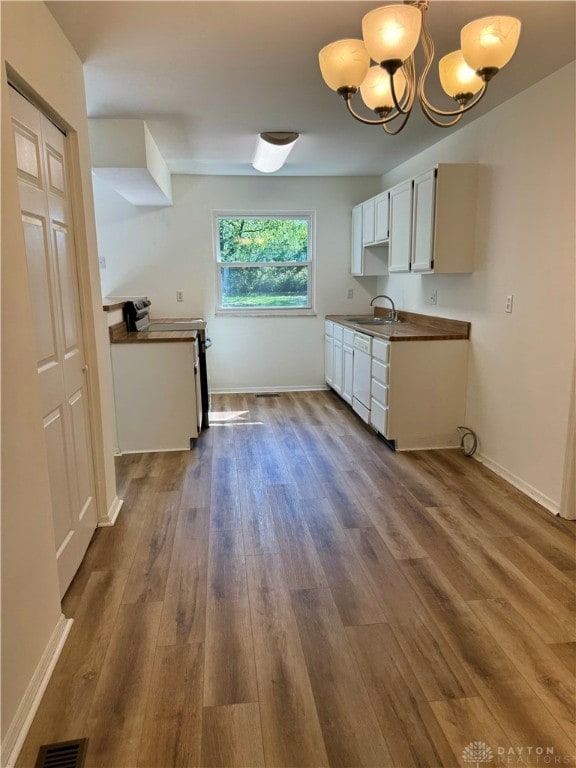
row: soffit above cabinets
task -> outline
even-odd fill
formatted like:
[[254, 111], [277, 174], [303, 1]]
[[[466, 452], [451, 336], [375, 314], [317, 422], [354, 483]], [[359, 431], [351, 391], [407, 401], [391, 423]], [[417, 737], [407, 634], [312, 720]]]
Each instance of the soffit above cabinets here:
[[137, 119], [89, 119], [89, 128], [93, 173], [111, 186], [123, 197], [135, 206], [172, 206], [171, 174], [145, 122]]

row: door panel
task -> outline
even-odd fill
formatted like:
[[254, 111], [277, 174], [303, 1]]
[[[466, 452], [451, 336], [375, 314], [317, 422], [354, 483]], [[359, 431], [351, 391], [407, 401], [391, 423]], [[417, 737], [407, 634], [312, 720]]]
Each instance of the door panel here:
[[70, 495], [70, 482], [67, 469], [67, 462], [61, 460], [66, 453], [66, 432], [62, 410], [58, 408], [44, 419], [44, 430], [48, 459], [48, 465], [50, 476], [50, 482], [56, 549], [58, 550], [70, 533], [72, 520], [72, 511]]
[[75, 310], [76, 302], [75, 289], [76, 277], [73, 263], [71, 263], [71, 256], [68, 244], [68, 231], [62, 224], [53, 223], [53, 240], [58, 273], [60, 294], [62, 299], [62, 312], [64, 351], [66, 359], [78, 352], [78, 343], [77, 320]]
[[31, 104], [11, 88], [10, 100], [16, 147], [19, 188], [37, 352], [37, 364], [43, 412], [43, 422], [50, 477], [52, 509], [61, 596], [66, 591], [82, 559], [96, 525], [96, 511], [89, 418], [75, 249], [67, 181], [65, 136]]
[[48, 175], [48, 190], [53, 193], [59, 193], [64, 195], [66, 190], [65, 185], [64, 160], [63, 156], [46, 141], [46, 151]]
[[[79, 458], [87, 455], [89, 432], [87, 426], [88, 416], [87, 403], [83, 395], [83, 390], [79, 389], [70, 400], [70, 407], [75, 454]], [[92, 501], [92, 479], [89, 465], [84, 461], [77, 460], [77, 483], [79, 518], [82, 519], [86, 513], [87, 507]]]
[[57, 353], [51, 276], [45, 224], [45, 219], [28, 215], [22, 216], [28, 264], [29, 282], [35, 331], [37, 358], [37, 363], [39, 368], [51, 362], [56, 362]]
[[13, 121], [15, 135], [17, 166], [19, 178], [42, 188], [39, 137], [19, 122]]

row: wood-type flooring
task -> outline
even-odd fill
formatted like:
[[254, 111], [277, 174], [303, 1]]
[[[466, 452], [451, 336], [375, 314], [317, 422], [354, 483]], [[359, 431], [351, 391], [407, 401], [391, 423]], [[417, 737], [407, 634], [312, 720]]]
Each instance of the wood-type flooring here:
[[99, 529], [63, 602], [64, 614], [75, 622], [18, 760], [18, 768], [33, 768], [40, 744], [88, 736], [87, 768], [298, 768], [343, 767], [445, 768], [488, 765], [575, 765], [576, 632], [575, 613], [575, 524], [555, 517], [460, 451], [393, 453], [331, 391], [258, 398], [253, 395], [213, 395], [211, 425], [191, 452], [127, 455], [118, 459], [119, 494], [126, 500], [115, 527]]

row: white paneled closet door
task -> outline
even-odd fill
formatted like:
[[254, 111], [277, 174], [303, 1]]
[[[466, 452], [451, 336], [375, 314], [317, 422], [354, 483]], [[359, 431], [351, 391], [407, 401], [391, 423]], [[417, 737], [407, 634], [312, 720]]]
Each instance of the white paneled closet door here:
[[41, 392], [43, 426], [49, 466], [53, 517], [60, 588], [60, 595], [64, 594], [81, 562], [96, 526], [97, 514], [96, 510], [86, 375], [77, 274], [66, 159], [66, 136], [33, 105], [11, 87], [10, 104], [15, 140], [20, 201], [28, 267], [30, 292], [36, 340], [36, 360]]

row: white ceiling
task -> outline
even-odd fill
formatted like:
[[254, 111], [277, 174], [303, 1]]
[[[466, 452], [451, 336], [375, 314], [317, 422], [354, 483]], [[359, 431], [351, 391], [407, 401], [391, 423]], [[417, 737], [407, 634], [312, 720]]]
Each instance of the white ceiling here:
[[[85, 64], [88, 117], [145, 119], [172, 173], [217, 174], [256, 174], [250, 164], [259, 131], [298, 131], [302, 136], [279, 175], [379, 175], [444, 137], [448, 131], [431, 126], [416, 107], [403, 132], [395, 137], [385, 135], [381, 128], [365, 126], [348, 117], [343, 100], [324, 85], [317, 65], [317, 53], [326, 43], [345, 37], [360, 37], [362, 15], [383, 3], [358, 0], [254, 1], [101, 1], [68, 0], [46, 3]], [[516, 15], [523, 23], [520, 41], [515, 57], [492, 82], [482, 103], [462, 121], [463, 126], [576, 58], [574, 0], [474, 0], [431, 0], [427, 20], [436, 44], [436, 59], [459, 46], [459, 29], [468, 21], [494, 13]], [[430, 74], [429, 95], [439, 101], [435, 71]], [[546, 137], [546, 115], [535, 115]]]

